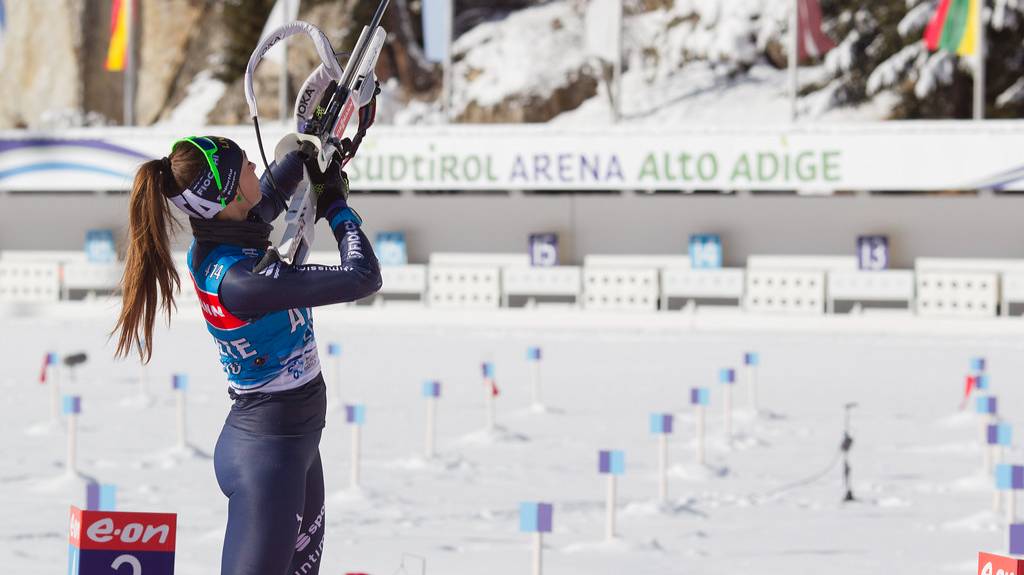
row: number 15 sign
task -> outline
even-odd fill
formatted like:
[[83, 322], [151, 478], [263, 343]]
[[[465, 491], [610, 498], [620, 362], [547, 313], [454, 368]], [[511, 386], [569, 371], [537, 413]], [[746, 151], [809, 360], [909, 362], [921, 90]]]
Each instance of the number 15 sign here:
[[176, 514], [91, 511], [71, 507], [69, 535], [69, 575], [173, 575], [176, 537]]

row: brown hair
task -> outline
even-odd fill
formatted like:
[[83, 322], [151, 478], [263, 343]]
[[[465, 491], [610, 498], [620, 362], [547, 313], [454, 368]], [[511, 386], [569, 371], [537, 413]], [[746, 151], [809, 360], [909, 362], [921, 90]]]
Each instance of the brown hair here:
[[123, 276], [121, 281], [122, 307], [117, 323], [110, 335], [119, 334], [114, 357], [126, 357], [133, 347], [137, 349], [142, 363], [148, 363], [152, 356], [152, 332], [158, 307], [163, 307], [169, 324], [171, 311], [175, 307], [174, 293], [181, 285], [171, 254], [168, 227], [180, 228], [180, 224], [174, 217], [168, 197], [175, 195], [185, 187], [180, 183], [192, 181], [206, 165], [205, 157], [193, 146], [180, 141], [168, 156], [171, 175], [165, 172], [165, 162], [161, 159], [145, 162], [136, 173], [129, 198], [128, 244]]

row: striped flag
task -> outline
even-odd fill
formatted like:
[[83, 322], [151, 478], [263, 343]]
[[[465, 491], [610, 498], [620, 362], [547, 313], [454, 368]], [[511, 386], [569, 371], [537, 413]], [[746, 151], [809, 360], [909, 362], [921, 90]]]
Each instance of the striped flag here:
[[980, 0], [941, 0], [936, 11], [925, 31], [924, 39], [927, 47], [930, 51], [942, 50], [956, 53], [963, 56], [976, 54], [978, 41], [976, 32], [981, 5]]
[[835, 48], [835, 44], [822, 30], [822, 12], [818, 0], [798, 0], [798, 58], [802, 61], [812, 57], [819, 58]]
[[47, 377], [48, 367], [57, 363], [56, 354], [51, 352], [44, 355], [39, 381], [41, 384], [45, 384], [47, 381]]
[[128, 35], [128, 2], [133, 0], [113, 0], [111, 16], [111, 36], [105, 68], [109, 71], [123, 71], [126, 59]]
[[3, 61], [2, 55], [3, 49], [3, 42], [6, 30], [6, 25], [7, 21], [5, 8], [3, 0], [0, 0], [0, 65]]

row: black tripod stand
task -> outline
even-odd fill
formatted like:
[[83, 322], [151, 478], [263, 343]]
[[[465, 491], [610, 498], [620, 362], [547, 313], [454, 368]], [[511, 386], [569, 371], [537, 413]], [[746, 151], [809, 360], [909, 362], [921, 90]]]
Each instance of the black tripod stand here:
[[843, 455], [843, 475], [845, 491], [844, 502], [857, 501], [852, 491], [851, 478], [851, 468], [849, 460], [849, 453], [853, 443], [853, 439], [850, 433], [850, 411], [859, 404], [851, 402], [844, 405], [844, 436], [840, 448]]

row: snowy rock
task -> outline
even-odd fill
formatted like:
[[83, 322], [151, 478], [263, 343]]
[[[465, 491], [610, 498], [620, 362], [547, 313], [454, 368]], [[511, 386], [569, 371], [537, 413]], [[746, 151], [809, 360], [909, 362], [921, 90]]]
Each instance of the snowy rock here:
[[453, 104], [456, 117], [461, 121], [476, 122], [540, 122], [548, 120], [563, 111], [572, 109], [597, 93], [598, 74], [590, 59], [583, 51], [583, 19], [565, 2], [553, 3], [520, 11], [501, 21], [481, 24], [458, 39], [454, 46], [455, 60], [453, 72], [455, 85]]
[[[83, 31], [76, 25], [84, 2], [78, 1], [43, 0], [32, 2], [6, 2], [6, 22], [3, 41], [0, 45], [0, 76], [5, 80], [0, 85], [0, 123], [12, 127], [36, 127], [48, 110], [79, 110], [83, 105], [82, 93], [69, 87], [81, 85], [83, 70], [78, 55]], [[29, 24], [34, 22], [47, 22], [46, 26]]]

